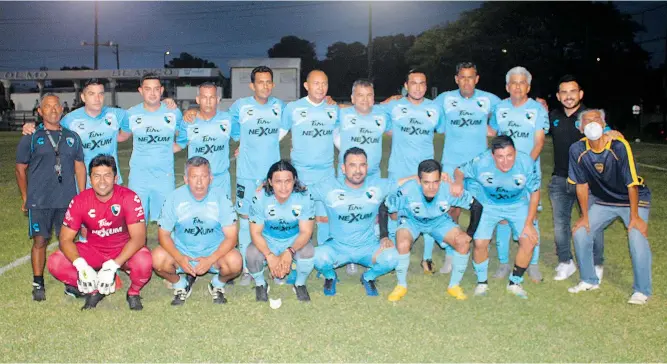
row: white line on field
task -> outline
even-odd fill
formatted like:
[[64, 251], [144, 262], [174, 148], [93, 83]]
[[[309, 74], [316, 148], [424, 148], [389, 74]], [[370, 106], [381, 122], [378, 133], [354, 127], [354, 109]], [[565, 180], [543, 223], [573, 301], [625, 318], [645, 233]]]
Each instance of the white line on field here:
[[662, 171], [667, 172], [667, 168], [660, 167], [648, 164], [640, 163], [637, 162], [636, 164], [641, 165], [639, 166], [645, 167]]

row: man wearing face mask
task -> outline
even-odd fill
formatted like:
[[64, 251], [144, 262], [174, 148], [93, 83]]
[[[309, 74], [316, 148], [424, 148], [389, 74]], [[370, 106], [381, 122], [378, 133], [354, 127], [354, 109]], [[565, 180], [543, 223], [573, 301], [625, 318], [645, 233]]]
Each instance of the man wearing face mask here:
[[599, 279], [595, 273], [593, 254], [593, 237], [601, 232], [615, 220], [621, 218], [627, 229], [634, 276], [633, 293], [628, 303], [642, 305], [647, 302], [652, 290], [651, 275], [652, 257], [647, 237], [651, 194], [642, 177], [638, 175], [632, 151], [627, 141], [623, 139], [613, 139], [608, 135], [603, 135], [603, 130], [606, 125], [604, 110], [585, 110], [579, 115], [580, 127], [586, 137], [570, 146], [568, 182], [576, 185], [576, 194], [581, 207], [589, 206], [589, 190], [594, 202], [589, 209], [584, 208], [581, 217], [576, 223], [573, 229], [573, 236], [581, 280], [577, 285], [567, 290], [572, 293], [599, 289]]

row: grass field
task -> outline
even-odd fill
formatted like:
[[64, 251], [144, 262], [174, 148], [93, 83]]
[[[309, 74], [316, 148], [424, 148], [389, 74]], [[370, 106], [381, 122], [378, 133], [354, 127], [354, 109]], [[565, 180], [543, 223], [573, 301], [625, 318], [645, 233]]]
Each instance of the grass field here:
[[[129, 280], [124, 275], [125, 289], [101, 302], [95, 311], [80, 312], [81, 301], [65, 296], [60, 283], [46, 273], [47, 301], [38, 304], [31, 301], [31, 268], [27, 263], [0, 275], [0, 361], [7, 362], [248, 362], [600, 362], [667, 362], [667, 269], [666, 226], [667, 192], [664, 188], [665, 172], [639, 167], [653, 193], [649, 235], [653, 251], [653, 295], [647, 306], [637, 307], [625, 303], [632, 292], [632, 274], [625, 229], [618, 221], [605, 234], [605, 275], [600, 291], [570, 295], [566, 289], [576, 283], [579, 274], [564, 282], [552, 281], [556, 263], [550, 205], [544, 179], [542, 188], [544, 209], [539, 217], [542, 230], [541, 270], [546, 280], [541, 284], [525, 283], [530, 299], [522, 300], [505, 293], [506, 280], [492, 280], [490, 296], [459, 302], [447, 296], [445, 290], [449, 277], [439, 274], [429, 277], [422, 274], [419, 264], [422, 251], [421, 241], [414, 248], [410, 268], [408, 296], [395, 305], [385, 299], [396, 283], [393, 273], [378, 280], [381, 297], [365, 297], [357, 276], [349, 277], [341, 270], [338, 296], [331, 298], [322, 296], [322, 282], [312, 274], [308, 282], [312, 303], [298, 303], [289, 286], [273, 286], [270, 296], [283, 298], [283, 307], [276, 311], [254, 301], [254, 289], [237, 286], [228, 290], [229, 304], [215, 307], [205, 287], [207, 280], [199, 280], [185, 306], [176, 308], [169, 306], [172, 293], [156, 275], [142, 292], [145, 309], [141, 312], [130, 312], [124, 299]], [[13, 173], [15, 148], [19, 134], [3, 132], [0, 136], [0, 213], [7, 218], [0, 220], [0, 268], [30, 252], [26, 218], [20, 212], [20, 200]], [[638, 162], [665, 167], [667, 163], [665, 147], [640, 144], [635, 147]], [[549, 139], [542, 158], [544, 175], [551, 174], [552, 148]], [[470, 266], [461, 284], [471, 294], [476, 280]], [[131, 145], [124, 144], [120, 152], [121, 164], [127, 166]], [[156, 227], [149, 227], [149, 245], [156, 246]], [[440, 158], [443, 140], [440, 135], [436, 141], [436, 158]], [[433, 257], [438, 269], [442, 263], [443, 252], [438, 250]], [[180, 174], [185, 155], [179, 152], [176, 171]], [[492, 248], [490, 271], [498, 265]], [[289, 139], [283, 145], [283, 155], [287, 156]]]

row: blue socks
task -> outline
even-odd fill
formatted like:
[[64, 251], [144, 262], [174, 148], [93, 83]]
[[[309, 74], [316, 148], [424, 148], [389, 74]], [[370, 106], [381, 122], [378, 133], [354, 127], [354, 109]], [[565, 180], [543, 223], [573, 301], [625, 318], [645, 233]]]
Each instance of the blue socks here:
[[425, 234], [423, 235], [424, 247], [423, 256], [423, 260], [432, 260], [433, 251], [435, 243], [435, 241], [433, 237], [432, 238], [429, 234]]
[[219, 280], [219, 274], [215, 274], [211, 282], [214, 288], [224, 288], [226, 283]]
[[187, 286], [187, 281], [185, 277], [185, 274], [179, 274], [180, 280], [177, 282], [172, 284], [172, 287], [175, 289], [185, 289]]
[[476, 273], [478, 282], [484, 282], [488, 281], [488, 271], [489, 259], [487, 258], [486, 260], [480, 263], [477, 263], [473, 261], [473, 267]]
[[264, 270], [263, 268], [260, 272], [254, 273], [250, 273], [254, 280], [256, 286], [261, 286], [266, 285], [266, 283], [264, 277]]
[[295, 285], [297, 286], [301, 286], [305, 285], [307, 279], [314, 267], [314, 258], [307, 259], [298, 259], [296, 262], [296, 267], [297, 273]]
[[[530, 264], [535, 265], [539, 263], [540, 247], [540, 245], [536, 245], [534, 248], [533, 253]], [[539, 226], [536, 221], [534, 225], [537, 231], [538, 235], [538, 241], [539, 243], [540, 235]]]
[[[452, 271], [450, 279], [449, 288], [459, 285], [462, 279], [468, 264], [468, 259], [470, 255], [470, 251], [465, 255], [453, 250], [452, 255]], [[488, 259], [487, 264], [485, 271], [488, 270]]]
[[407, 274], [410, 262], [410, 254], [409, 252], [405, 254], [398, 254], [398, 262], [396, 268], [397, 284], [406, 288], [407, 288]]
[[249, 229], [249, 223], [248, 219], [240, 218], [240, 225], [238, 241], [239, 241], [239, 249], [242, 256], [244, 270], [246, 267], [246, 251], [251, 242], [250, 234]]

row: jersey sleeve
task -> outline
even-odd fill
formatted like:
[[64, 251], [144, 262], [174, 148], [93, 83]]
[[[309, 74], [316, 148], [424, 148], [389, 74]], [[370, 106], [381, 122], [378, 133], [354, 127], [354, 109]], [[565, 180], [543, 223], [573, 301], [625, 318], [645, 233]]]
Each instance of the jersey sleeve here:
[[550, 123], [549, 122], [549, 117], [548, 113], [540, 103], [538, 110], [536, 125], [536, 130], [542, 130], [546, 133], [545, 134], [549, 132]]
[[406, 191], [405, 190], [406, 186], [401, 186], [395, 191], [387, 196], [384, 203], [387, 207], [389, 213], [394, 213], [399, 211], [401, 207], [404, 203], [405, 195]]
[[290, 130], [292, 126], [292, 111], [294, 102], [288, 104], [283, 108], [281, 116], [281, 124], [280, 128], [284, 130]]
[[303, 193], [303, 198], [302, 209], [301, 213], [297, 219], [303, 221], [310, 220], [315, 220], [315, 210], [314, 201], [307, 191]]
[[259, 225], [263, 225], [265, 221], [263, 213], [263, 202], [261, 194], [265, 192], [260, 190], [253, 198], [250, 206], [249, 215], [249, 221]]
[[124, 122], [129, 128], [129, 114], [127, 110], [116, 108], [115, 110], [116, 118], [119, 124], [118, 124], [121, 130]]
[[177, 145], [181, 148], [185, 148], [187, 146], [188, 140], [188, 136], [187, 131], [188, 125], [184, 122], [179, 123], [181, 124], [177, 124], [177, 135], [175, 141]]
[[175, 210], [174, 205], [174, 195], [172, 192], [166, 199], [162, 207], [158, 220], [158, 224], [161, 229], [172, 232], [178, 220]]
[[237, 216], [231, 201], [225, 196], [221, 194], [220, 201], [219, 216], [218, 216], [220, 224], [224, 227], [236, 224], [237, 220]]
[[17, 147], [16, 158], [16, 164], [29, 164], [31, 158], [32, 150], [32, 140], [35, 134], [31, 135], [22, 136], [19, 142]]
[[532, 193], [538, 191], [541, 185], [540, 176], [538, 173], [537, 168], [539, 168], [539, 164], [530, 159], [531, 160], [527, 162], [530, 172], [528, 175], [526, 183], [526, 189]]
[[83, 209], [81, 199], [76, 196], [70, 202], [63, 221], [63, 225], [73, 230], [78, 231], [81, 226], [83, 217], [82, 210]]
[[582, 142], [576, 142], [572, 144], [569, 150], [569, 157], [568, 178], [568, 182], [572, 184], [583, 184], [587, 183], [584, 171], [579, 163], [578, 159], [581, 152], [579, 145]]
[[623, 139], [617, 139], [618, 143], [614, 143], [619, 146], [617, 148], [615, 145], [614, 149], [621, 165], [622, 166], [621, 171], [624, 182], [627, 187], [637, 186], [642, 184], [636, 170], [636, 165], [634, 159], [633, 153], [627, 141]]
[[228, 112], [230, 116], [231, 124], [231, 130], [230, 137], [235, 141], [239, 141], [240, 137], [241, 130], [241, 126], [239, 120], [239, 112], [241, 99], [237, 99], [230, 107]]
[[[464, 190], [461, 196], [457, 197], [450, 195], [449, 201], [448, 201], [450, 205], [466, 209], [470, 209], [473, 200], [473, 196], [466, 190]], [[444, 184], [441, 188], [445, 188], [449, 189], [449, 184]]]
[[322, 201], [322, 203], [325, 199], [326, 193], [326, 186], [324, 186], [325, 182], [321, 182], [313, 184], [312, 184], [307, 187], [307, 190], [310, 194], [313, 200], [318, 201]]
[[133, 224], [145, 222], [145, 217], [143, 208], [139, 197], [136, 193], [132, 192], [130, 193], [126, 193], [123, 200], [123, 204], [124, 216], [125, 222], [128, 226]]
[[62, 117], [60, 124], [63, 128], [70, 129], [71, 129], [71, 125], [72, 121], [71, 113], [70, 113]]
[[126, 111], [125, 116], [120, 122], [120, 127], [121, 131], [128, 132], [126, 133], [131, 133], [132, 131], [130, 127], [130, 119], [131, 109]]
[[498, 131], [498, 127], [499, 128], [496, 116], [496, 111], [498, 107], [498, 105], [496, 105], [496, 106], [492, 108], [490, 117], [489, 121], [489, 125], [493, 130]]
[[465, 178], [469, 178], [474, 179], [477, 174], [477, 165], [478, 161], [482, 158], [483, 154], [481, 154], [470, 160], [457, 167], [464, 175]]

